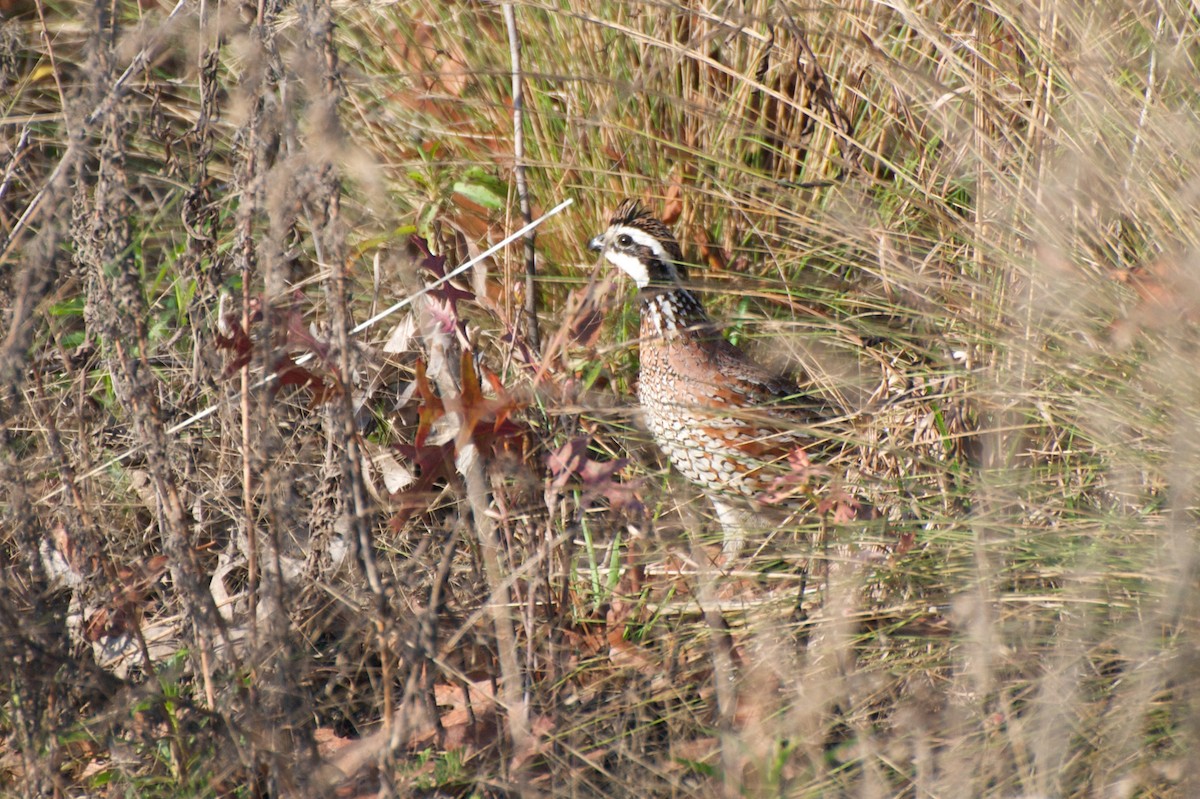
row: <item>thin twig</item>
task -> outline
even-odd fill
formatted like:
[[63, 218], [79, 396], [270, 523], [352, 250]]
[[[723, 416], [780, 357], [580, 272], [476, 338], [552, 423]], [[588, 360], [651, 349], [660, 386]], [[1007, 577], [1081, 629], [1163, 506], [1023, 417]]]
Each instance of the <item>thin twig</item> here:
[[[524, 159], [523, 108], [524, 103], [520, 59], [520, 45], [516, 24], [513, 3], [503, 3], [503, 11], [508, 34], [512, 71], [512, 94], [514, 137], [514, 167], [520, 211], [524, 222], [528, 225], [532, 219]], [[535, 248], [536, 234], [531, 228], [525, 237], [524, 249], [525, 259], [525, 295], [524, 310], [526, 322], [525, 333], [530, 346], [534, 352], [540, 352], [540, 338], [537, 311]]]

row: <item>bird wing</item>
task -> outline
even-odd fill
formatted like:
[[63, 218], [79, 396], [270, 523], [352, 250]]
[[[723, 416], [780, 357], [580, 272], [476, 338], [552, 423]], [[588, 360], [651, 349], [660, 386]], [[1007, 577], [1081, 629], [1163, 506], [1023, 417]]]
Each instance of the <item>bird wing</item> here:
[[768, 416], [796, 423], [813, 424], [835, 416], [832, 408], [818, 396], [804, 391], [789, 377], [770, 372], [752, 360], [742, 351], [720, 336], [704, 340], [704, 346], [708, 350], [720, 384], [724, 388], [722, 400], [732, 407], [744, 406], [757, 409]]

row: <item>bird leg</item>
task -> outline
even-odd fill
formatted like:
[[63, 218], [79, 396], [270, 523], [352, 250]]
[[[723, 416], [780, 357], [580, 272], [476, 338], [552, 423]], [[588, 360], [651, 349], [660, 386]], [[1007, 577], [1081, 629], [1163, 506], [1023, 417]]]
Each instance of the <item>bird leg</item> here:
[[714, 496], [709, 496], [723, 529], [723, 539], [722, 554], [726, 563], [737, 557], [744, 547], [747, 534], [765, 528], [761, 516], [747, 508], [729, 503]]

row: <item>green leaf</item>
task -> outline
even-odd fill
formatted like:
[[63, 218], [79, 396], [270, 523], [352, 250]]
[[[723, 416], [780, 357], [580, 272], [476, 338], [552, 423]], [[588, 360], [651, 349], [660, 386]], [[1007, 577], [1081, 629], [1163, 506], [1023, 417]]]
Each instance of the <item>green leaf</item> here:
[[458, 194], [479, 205], [492, 210], [499, 210], [504, 207], [507, 191], [507, 185], [498, 178], [479, 167], [473, 167], [465, 171], [462, 177], [453, 184], [453, 191]]
[[49, 310], [50, 315], [55, 317], [76, 316], [82, 316], [85, 302], [85, 298], [81, 296], [77, 296], [59, 302], [52, 305]]

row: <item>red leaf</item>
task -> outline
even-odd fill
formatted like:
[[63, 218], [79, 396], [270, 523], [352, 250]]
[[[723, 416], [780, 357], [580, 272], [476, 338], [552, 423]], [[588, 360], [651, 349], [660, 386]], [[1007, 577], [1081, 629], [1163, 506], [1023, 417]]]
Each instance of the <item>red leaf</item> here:
[[588, 439], [581, 437], [576, 437], [547, 455], [547, 462], [551, 475], [551, 487], [557, 490], [561, 490], [579, 470], [580, 464], [585, 455], [588, 444]]
[[[475, 302], [476, 298], [474, 292], [465, 289], [450, 280], [430, 289], [428, 294], [437, 300], [432, 309], [433, 315], [446, 332], [456, 328], [466, 341], [466, 326], [459, 313], [458, 302], [463, 300]], [[419, 266], [434, 276], [435, 280], [443, 280], [446, 276], [446, 255], [433, 255], [427, 242], [415, 234], [410, 239], [411, 244], [425, 256]]]
[[423, 447], [426, 439], [432, 427], [433, 423], [445, 415], [445, 407], [441, 399], [432, 391], [426, 375], [426, 368], [423, 361], [418, 360], [416, 364], [416, 375], [415, 380], [417, 392], [421, 400], [421, 404], [418, 409], [419, 417], [418, 428], [414, 438], [414, 443], [417, 448]]
[[[484, 395], [479, 375], [470, 352], [464, 352], [460, 366], [462, 387], [458, 395], [442, 397], [435, 393], [427, 377], [424, 362], [417, 361], [415, 387], [420, 403], [418, 410], [419, 419], [413, 445], [396, 445], [395, 449], [417, 468], [419, 476], [414, 484], [392, 496], [401, 502], [400, 512], [391, 522], [396, 528], [428, 503], [435, 480], [442, 479], [450, 482], [457, 480], [454, 464], [454, 454], [469, 442], [473, 442], [483, 455], [491, 457], [502, 447], [511, 448], [514, 440], [520, 446], [527, 428], [509, 418], [522, 404], [507, 393], [499, 379], [485, 369], [483, 373], [497, 396], [491, 399]], [[450, 413], [458, 414], [462, 424], [454, 440], [438, 445], [428, 445], [428, 439], [435, 422]]]
[[582, 488], [582, 503], [586, 509], [597, 499], [605, 499], [614, 510], [629, 505], [637, 506], [636, 486], [620, 482], [614, 477], [629, 463], [625, 458], [611, 461], [600, 461], [592, 459], [588, 454], [589, 440], [578, 436], [547, 456], [547, 464], [551, 473], [551, 489], [561, 491], [573, 478], [577, 478]]
[[[281, 328], [274, 329], [274, 347], [278, 352], [270, 369], [277, 379], [276, 387], [295, 386], [309, 389], [312, 393], [311, 406], [319, 405], [338, 393], [341, 382], [335, 378], [328, 381], [311, 369], [300, 366], [286, 350], [290, 348], [301, 347], [314, 353], [321, 364], [327, 362], [330, 346], [312, 335], [305, 324], [298, 306], [303, 297], [297, 293], [291, 305], [274, 309], [286, 322]], [[223, 316], [221, 328], [229, 331], [229, 336], [217, 331], [216, 348], [232, 350], [234, 355], [223, 372], [227, 379], [251, 362], [254, 342], [249, 330], [243, 329], [240, 315], [230, 313]], [[256, 297], [251, 300], [248, 318], [251, 328], [263, 320], [262, 300]]]
[[434, 486], [439, 479], [448, 482], [455, 480], [453, 449], [452, 441], [436, 446], [395, 444], [394, 448], [409, 464], [417, 474], [416, 480], [403, 490], [392, 495], [392, 499], [399, 504], [395, 514], [389, 522], [393, 530], [398, 530], [412, 516], [427, 509], [434, 496]]

